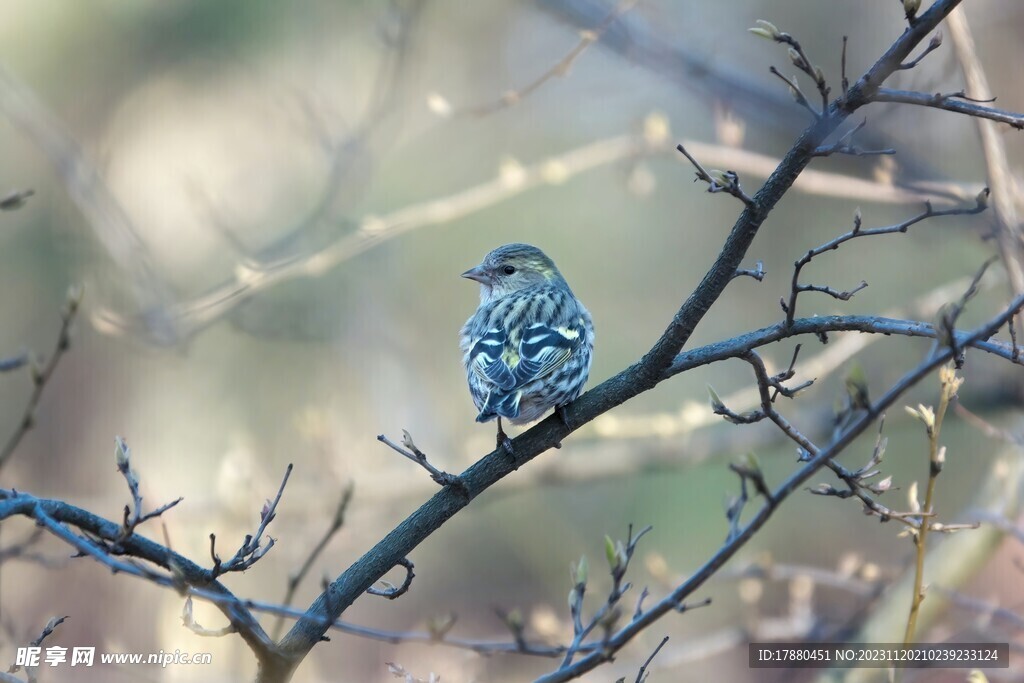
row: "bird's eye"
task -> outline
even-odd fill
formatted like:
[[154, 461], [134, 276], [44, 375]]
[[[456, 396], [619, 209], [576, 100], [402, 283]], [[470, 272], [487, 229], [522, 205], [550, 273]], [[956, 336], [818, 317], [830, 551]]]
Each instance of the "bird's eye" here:
[[507, 265], [505, 266], [502, 269], [505, 275], [512, 275], [516, 270], [515, 266]]

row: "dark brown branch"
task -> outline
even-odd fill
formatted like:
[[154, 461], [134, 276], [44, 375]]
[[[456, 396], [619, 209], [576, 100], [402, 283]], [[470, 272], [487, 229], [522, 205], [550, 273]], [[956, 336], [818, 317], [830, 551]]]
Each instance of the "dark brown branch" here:
[[1020, 361], [1020, 347], [1017, 346], [1016, 333], [1015, 316], [1011, 316], [1007, 323], [1012, 351], [1011, 360], [1016, 363]]

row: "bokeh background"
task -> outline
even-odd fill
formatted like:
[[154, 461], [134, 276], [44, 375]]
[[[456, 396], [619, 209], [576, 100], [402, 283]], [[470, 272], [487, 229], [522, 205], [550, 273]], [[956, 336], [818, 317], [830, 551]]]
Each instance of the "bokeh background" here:
[[[433, 492], [425, 474], [375, 441], [407, 429], [440, 468], [459, 472], [493, 447], [492, 425], [475, 425], [457, 347], [457, 330], [478, 303], [475, 286], [457, 276], [494, 247], [514, 240], [537, 244], [552, 256], [595, 318], [597, 343], [591, 386], [640, 358], [709, 266], [739, 211], [734, 199], [704, 194], [674, 150], [676, 142], [706, 143], [708, 167], [735, 167], [750, 192], [764, 177], [731, 159], [740, 149], [778, 159], [808, 120], [767, 66], [793, 73], [784, 50], [745, 31], [762, 17], [797, 36], [837, 89], [841, 36], [849, 36], [848, 71], [861, 74], [904, 28], [898, 2], [759, 0], [725, 3], [638, 2], [605, 27], [612, 4], [588, 0], [361, 2], [7, 0], [0, 9], [0, 190], [31, 188], [37, 193], [21, 211], [0, 214], [0, 354], [50, 350], [68, 285], [86, 285], [72, 343], [36, 412], [36, 424], [3, 472], [3, 485], [65, 500], [116, 520], [129, 495], [114, 467], [114, 436], [127, 438], [148, 506], [185, 498], [163, 521], [173, 549], [204, 562], [212, 531], [225, 557], [256, 527], [263, 500], [273, 497], [288, 462], [296, 467], [270, 532], [278, 544], [254, 569], [226, 581], [239, 596], [274, 602], [326, 527], [346, 485], [356, 487], [346, 522], [297, 594], [299, 608]], [[727, 532], [722, 503], [739, 488], [726, 464], [752, 449], [775, 484], [795, 468], [793, 450], [765, 426], [738, 427], [710, 420], [705, 384], [727, 397], [752, 386], [748, 365], [734, 361], [687, 373], [613, 411], [487, 492], [416, 550], [414, 589], [396, 602], [365, 596], [343, 618], [380, 629], [424, 629], [431, 619], [458, 614], [452, 635], [509, 639], [496, 610], [519, 610], [534, 640], [567, 640], [568, 564], [586, 554], [592, 567], [590, 607], [604, 594], [603, 537], [624, 538], [628, 524], [655, 526], [640, 547], [631, 579], [657, 596], [715, 552]], [[795, 496], [701, 595], [713, 606], [663, 620], [587, 681], [627, 680], [665, 634], [673, 638], [652, 665], [651, 681], [794, 681], [796, 673], [747, 670], [746, 639], [778, 627], [830, 635], [857, 628], [880, 602], [793, 574], [780, 580], [736, 579], [752, 563], [818, 568], [857, 581], [895, 580], [909, 563], [913, 544], [851, 503], [803, 494]], [[921, 199], [892, 200], [894, 190], [928, 181], [969, 199], [985, 181], [984, 158], [971, 120], [928, 109], [874, 106], [859, 140], [868, 147], [896, 147], [897, 157], [829, 158], [811, 166], [830, 173], [821, 192], [792, 191], [772, 214], [747, 256], [767, 269], [766, 280], [737, 279], [698, 328], [693, 346], [777, 322], [796, 256], [848, 229], [858, 206], [868, 227], [898, 222], [920, 211]], [[70, 617], [45, 644], [127, 651], [212, 652], [211, 667], [100, 667], [41, 671], [43, 681], [247, 681], [255, 662], [238, 638], [202, 639], [181, 626], [181, 597], [133, 578], [118, 576], [48, 540], [36, 547], [50, 566], [15, 558], [0, 567], [1, 662], [56, 614]], [[903, 235], [857, 240], [805, 268], [805, 280], [845, 289], [864, 279], [871, 285], [848, 303], [804, 294], [799, 314], [883, 313], [931, 319], [993, 251], [987, 215], [929, 220]], [[336, 633], [304, 662], [296, 681], [392, 681], [384, 662], [448, 681], [525, 681], [555, 667], [556, 661], [373, 642]], [[993, 500], [1013, 517], [1015, 504], [981, 492], [1014, 476], [1002, 444], [953, 416], [943, 432], [949, 463], [938, 485], [941, 518], [962, 521]], [[1024, 6], [1011, 0], [969, 2], [968, 15], [999, 107], [1019, 111]], [[1022, 370], [970, 354], [963, 402], [985, 418], [1020, 434]], [[952, 589], [1021, 611], [1020, 543], [990, 540], [970, 546], [969, 579]], [[918, 425], [899, 409], [885, 423], [894, 491], [882, 501], [903, 509], [907, 485], [927, 474], [926, 442]], [[923, 355], [925, 341], [885, 338], [856, 354], [873, 390], [880, 393]], [[811, 437], [825, 437], [848, 361], [838, 365], [785, 409]], [[924, 91], [956, 91], [963, 84], [949, 43], [894, 83]], [[929, 639], [991, 635], [1006, 624], [979, 625], [977, 611], [951, 608], [924, 628]], [[28, 371], [0, 376], [0, 430], [14, 431], [32, 387]], [[965, 316], [968, 325], [993, 314], [1008, 296], [997, 266]], [[5, 545], [31, 534], [31, 524], [13, 519], [2, 526]], [[566, 60], [585, 28], [598, 29], [603, 41]], [[939, 384], [931, 378], [905, 401], [935, 403]], [[843, 456], [852, 465], [868, 459], [872, 434]], [[210, 606], [196, 605], [197, 620], [213, 629], [224, 621]], [[792, 342], [765, 351], [774, 367], [786, 367]], [[1021, 137], [1003, 135], [1013, 168], [1021, 166]], [[521, 91], [560, 63], [564, 73]], [[804, 359], [828, 349], [807, 340]], [[1012, 668], [992, 680], [1020, 680]], [[142, 531], [161, 540], [159, 523]]]

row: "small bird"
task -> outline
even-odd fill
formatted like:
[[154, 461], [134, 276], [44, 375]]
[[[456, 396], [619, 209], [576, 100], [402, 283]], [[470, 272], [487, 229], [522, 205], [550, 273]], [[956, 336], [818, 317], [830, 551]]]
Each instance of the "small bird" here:
[[513, 456], [511, 444], [502, 429], [501, 418], [520, 424], [535, 421], [553, 407], [565, 422], [562, 408], [581, 394], [589, 374], [594, 342], [594, 329], [590, 313], [575, 296], [552, 260], [539, 249], [531, 245], [515, 243], [498, 247], [486, 255], [482, 263], [461, 275], [480, 283], [480, 305], [460, 331], [460, 343], [470, 391], [478, 411], [477, 422], [498, 421], [497, 444]]

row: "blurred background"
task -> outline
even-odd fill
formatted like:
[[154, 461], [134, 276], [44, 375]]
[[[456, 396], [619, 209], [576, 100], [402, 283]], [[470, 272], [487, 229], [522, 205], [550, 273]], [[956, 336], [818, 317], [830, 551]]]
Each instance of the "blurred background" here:
[[[130, 498], [113, 460], [115, 434], [129, 441], [147, 507], [185, 497], [163, 520], [173, 549], [208, 565], [210, 532], [226, 557], [255, 529], [289, 462], [296, 466], [270, 531], [278, 545], [253, 569], [225, 580], [237, 595], [273, 603], [326, 529], [347, 484], [355, 484], [347, 519], [294, 599], [299, 608], [434, 492], [426, 474], [375, 441], [407, 430], [441, 469], [459, 472], [493, 447], [493, 425], [476, 425], [457, 346], [457, 331], [478, 304], [476, 285], [458, 277], [493, 247], [516, 240], [538, 245], [553, 258], [593, 315], [598, 335], [590, 387], [641, 357], [709, 267], [739, 212], [732, 197], [706, 195], [673, 148], [681, 140], [709, 168], [733, 168], [751, 194], [809, 120], [768, 66], [795, 74], [783, 48], [746, 32], [766, 18], [798, 38], [838, 93], [842, 35], [848, 36], [847, 71], [855, 79], [903, 32], [900, 3], [769, 1], [613, 4], [596, 0], [336, 2], [97, 0], [7, 0], [0, 9], [0, 192], [30, 188], [36, 193], [20, 211], [0, 214], [0, 355], [51, 352], [68, 286], [86, 287], [71, 346], [42, 397], [32, 429], [3, 470], [3, 486], [61, 499], [117, 521]], [[728, 530], [722, 504], [740, 488], [727, 463], [753, 449], [773, 486], [796, 468], [793, 448], [766, 426], [731, 426], [710, 414], [705, 386], [710, 383], [735, 411], [754, 407], [750, 366], [729, 362], [685, 373], [609, 413], [481, 496], [413, 553], [417, 576], [409, 594], [393, 602], [366, 595], [343, 618], [382, 629], [417, 630], [455, 613], [452, 636], [510, 640], [498, 611], [519, 610], [531, 641], [568, 642], [569, 562], [590, 557], [589, 611], [607, 591], [602, 538], [625, 538], [628, 524], [655, 527], [640, 545], [630, 579], [659, 597], [718, 549]], [[698, 597], [713, 597], [712, 606], [661, 621], [586, 681], [628, 680], [665, 634], [672, 638], [652, 665], [651, 681], [814, 681], [814, 674], [747, 669], [747, 640], [850, 638], [890, 599], [877, 592], [900, 576], [914, 555], [912, 543], [847, 500], [796, 494]], [[987, 175], [974, 121], [931, 109], [874, 105], [854, 141], [866, 148], [897, 148], [897, 156], [822, 159], [773, 212], [749, 252], [747, 268], [762, 260], [767, 277], [736, 279], [693, 335], [691, 348], [776, 322], [795, 257], [849, 229], [858, 206], [867, 228], [905, 221], [931, 197], [939, 208], [971, 204]], [[212, 652], [210, 667], [99, 666], [41, 671], [42, 681], [248, 681], [256, 666], [238, 637], [201, 638], [181, 626], [182, 599], [173, 592], [111, 572], [47, 539], [34, 547], [48, 562], [9, 559], [0, 572], [1, 662], [57, 615], [70, 617], [43, 645], [92, 646], [107, 652]], [[939, 305], [958, 298], [982, 262], [995, 252], [990, 213], [921, 222], [906, 234], [857, 240], [805, 267], [803, 280], [847, 290], [863, 279], [871, 285], [847, 303], [805, 293], [797, 314], [865, 313], [932, 320]], [[435, 671], [445, 681], [526, 681], [558, 666], [554, 660], [369, 641], [336, 632], [304, 662], [295, 681], [386, 681], [391, 661], [423, 679]], [[825, 439], [853, 355], [878, 396], [927, 352], [925, 340], [833, 335], [829, 346], [807, 339], [797, 368], [820, 381], [782, 409], [812, 438]], [[977, 520], [981, 509], [1015, 521], [1020, 455], [953, 414], [942, 434], [948, 453], [936, 500], [943, 521]], [[956, 555], [956, 594], [1021, 613], [1022, 544], [985, 528], [934, 542], [972, 537]], [[966, 10], [998, 106], [1019, 112], [1024, 6], [1011, 0], [979, 0]], [[1022, 369], [971, 353], [961, 402], [993, 424], [1020, 435]], [[927, 443], [919, 424], [899, 409], [886, 421], [888, 506], [904, 510], [908, 485], [927, 476]], [[921, 640], [1014, 640], [1016, 632], [977, 604], [947, 608], [921, 624]], [[963, 81], [948, 35], [945, 45], [891, 85], [929, 92], [960, 91]], [[0, 376], [0, 430], [15, 431], [33, 386], [24, 370]], [[1008, 284], [996, 265], [963, 318], [967, 326], [987, 319], [1008, 301]], [[841, 458], [855, 468], [868, 459], [875, 437], [870, 433]], [[2, 526], [5, 546], [32, 534], [32, 524], [15, 518]], [[764, 350], [773, 368], [785, 369], [795, 344], [786, 341]], [[1021, 136], [999, 129], [1013, 169], [1021, 168]], [[939, 382], [932, 377], [905, 400], [935, 404]], [[219, 611], [197, 604], [196, 619], [208, 629], [224, 625]], [[904, 680], [963, 680], [964, 672], [944, 672]], [[991, 680], [1021, 680], [1019, 654], [1016, 669], [993, 672]], [[150, 522], [141, 533], [162, 540], [159, 522]]]

